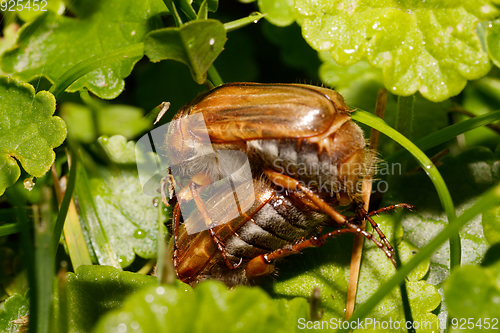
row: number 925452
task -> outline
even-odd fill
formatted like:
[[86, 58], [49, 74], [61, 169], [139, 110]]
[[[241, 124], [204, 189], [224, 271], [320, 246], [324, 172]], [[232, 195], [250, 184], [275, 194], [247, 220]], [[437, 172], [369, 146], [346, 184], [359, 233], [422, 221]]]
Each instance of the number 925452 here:
[[458, 319], [454, 317], [451, 321], [452, 328], [457, 329], [477, 329], [475, 328], [484, 329], [490, 330], [489, 329], [495, 330], [499, 330], [499, 318], [482, 318], [478, 319], [470, 318], [462, 318]]
[[46, 6], [47, 8], [47, 0], [3, 0], [0, 4], [0, 11], [21, 11], [25, 10], [32, 11], [47, 11]]

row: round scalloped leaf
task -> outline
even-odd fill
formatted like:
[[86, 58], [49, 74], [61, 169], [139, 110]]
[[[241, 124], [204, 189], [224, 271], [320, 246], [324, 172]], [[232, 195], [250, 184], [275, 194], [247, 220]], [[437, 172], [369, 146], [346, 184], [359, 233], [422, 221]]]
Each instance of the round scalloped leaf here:
[[279, 300], [273, 300], [263, 291], [259, 288], [253, 287], [239, 286], [230, 291], [222, 283], [214, 281], [206, 281], [201, 283], [194, 289], [181, 285], [176, 287], [170, 285], [150, 287], [128, 298], [120, 310], [116, 310], [106, 314], [99, 322], [94, 332], [123, 332], [127, 331], [142, 332], [174, 332], [178, 333], [189, 332], [251, 332], [289, 332], [298, 331], [297, 326], [299, 318], [307, 318], [309, 307], [305, 299], [294, 299], [289, 301]]
[[[448, 222], [434, 187], [424, 172], [402, 173], [393, 175], [389, 183], [390, 190], [384, 195], [383, 205], [387, 205], [404, 202], [413, 204], [419, 209], [415, 212], [404, 214], [401, 222], [405, 231], [405, 240], [420, 248], [426, 245], [440, 232], [444, 229]], [[439, 160], [442, 164], [439, 169], [456, 205], [456, 215], [460, 216], [467, 208], [473, 205], [484, 192], [500, 181], [499, 157], [490, 150], [484, 147], [476, 147], [463, 152], [457, 156], [446, 156]], [[460, 232], [462, 254], [461, 259], [463, 265], [481, 263], [488, 247], [488, 243], [485, 238], [486, 231], [481, 224], [482, 216], [477, 216], [464, 226]], [[450, 251], [448, 241], [436, 250], [430, 258], [431, 262], [429, 274], [426, 280], [442, 292], [443, 283], [448, 277], [450, 273], [449, 269]], [[445, 320], [445, 308], [441, 307], [439, 313], [440, 320]], [[446, 304], [450, 305], [449, 300], [445, 297]], [[425, 197], [420, 193], [426, 193]]]
[[66, 287], [67, 292], [68, 308], [69, 332], [90, 332], [92, 328], [101, 316], [107, 311], [120, 308], [124, 300], [127, 296], [136, 292], [148, 286], [157, 285], [157, 278], [150, 276], [136, 273], [119, 271], [115, 268], [108, 266], [103, 266], [94, 265], [90, 266], [80, 266], [75, 273], [68, 273], [68, 281]]
[[[41, 75], [53, 82], [69, 69], [80, 62], [93, 56], [99, 56], [108, 54], [116, 49], [141, 42], [147, 32], [159, 26], [160, 22], [156, 17], [159, 13], [167, 11], [161, 0], [151, 0], [147, 1], [137, 0], [120, 1], [116, 0], [88, 0], [73, 2], [70, 8], [75, 17], [60, 16], [50, 11], [28, 24], [22, 27], [17, 42], [16, 47], [4, 53], [1, 60], [2, 70], [24, 81], [28, 81]], [[73, 92], [85, 87], [101, 98], [111, 99], [117, 97], [124, 89], [124, 78], [129, 75], [134, 65], [141, 57], [126, 59], [90, 72], [71, 85], [67, 90]]]
[[373, 1], [318, 0], [320, 1], [298, 0], [294, 4], [298, 12], [298, 22], [302, 26], [304, 38], [318, 51], [329, 51], [336, 62], [340, 65], [352, 65], [365, 57], [372, 66], [382, 69], [385, 86], [392, 92], [399, 95], [410, 95], [418, 91], [427, 98], [433, 101], [440, 101], [457, 94], [463, 89], [467, 81], [484, 76], [490, 68], [488, 56], [482, 49], [480, 41], [475, 29], [479, 21], [494, 18], [499, 12], [486, 0], [465, 0], [452, 2], [440, 0], [430, 0], [425, 2]]
[[[285, 298], [298, 297], [309, 297], [314, 287], [321, 287], [321, 308], [326, 308], [322, 321], [327, 321], [338, 324], [344, 318], [349, 275], [349, 270], [352, 248], [352, 237], [346, 236], [341, 236], [335, 239], [329, 239], [322, 248], [304, 250], [301, 255], [291, 256], [277, 264], [278, 274], [277, 281], [266, 281], [264, 288], [270, 292], [273, 296]], [[382, 251], [370, 241], [365, 240], [357, 293], [356, 304], [362, 304], [382, 285], [391, 278], [395, 271], [394, 266]], [[422, 280], [429, 268], [429, 261], [426, 260], [408, 275], [407, 288], [410, 303], [415, 320], [425, 319], [437, 325], [437, 317], [431, 312], [441, 303], [441, 297], [433, 286]], [[377, 306], [367, 317], [380, 321], [404, 321], [404, 314], [399, 289], [396, 288], [381, 301]], [[386, 214], [382, 214], [376, 221], [390, 241], [393, 237], [395, 219]], [[402, 241], [398, 246], [402, 261], [406, 264], [416, 253], [416, 247]], [[386, 332], [387, 330], [366, 327], [355, 332]], [[399, 229], [394, 238], [401, 239], [403, 230]], [[404, 328], [393, 332], [407, 332]]]
[[264, 14], [266, 14], [266, 19], [275, 25], [280, 26], [287, 26], [295, 22], [297, 14], [294, 5], [294, 0], [258, 0], [259, 10]]
[[486, 37], [485, 35], [486, 43], [486, 47], [490, 57], [496, 66], [500, 68], [500, 18], [494, 21], [489, 23], [486, 30]]
[[468, 318], [473, 318], [475, 323], [480, 319], [484, 319], [489, 318], [489, 321], [494, 318], [500, 318], [500, 264], [496, 264], [485, 268], [477, 266], [462, 266], [454, 270], [445, 284], [444, 291], [447, 302], [450, 315], [455, 318], [468, 320]]
[[163, 60], [170, 59], [184, 63], [190, 68], [193, 78], [197, 83], [202, 84], [206, 78], [206, 72], [223, 49], [226, 41], [226, 32], [223, 24], [216, 20], [212, 20], [208, 19], [188, 22], [179, 28], [166, 28], [153, 31], [146, 36], [144, 42], [144, 47], [145, 53], [153, 63]]
[[0, 332], [21, 332], [22, 326], [27, 327], [21, 323], [27, 324], [26, 316], [28, 315], [29, 311], [29, 303], [27, 299], [23, 296], [19, 294], [14, 294], [5, 301], [3, 305], [3, 309], [0, 308]]
[[482, 215], [482, 223], [485, 237], [490, 244], [500, 243], [500, 207], [496, 207], [486, 211]]
[[53, 95], [45, 90], [35, 94], [34, 88], [26, 83], [20, 83], [8, 77], [0, 77], [0, 195], [4, 193], [5, 188], [13, 184], [20, 177], [20, 171], [15, 159], [20, 162], [24, 169], [32, 176], [40, 177], [48, 171], [55, 158], [54, 148], [62, 144], [66, 137], [67, 132], [65, 123], [60, 117], [53, 116], [55, 109], [55, 99]]

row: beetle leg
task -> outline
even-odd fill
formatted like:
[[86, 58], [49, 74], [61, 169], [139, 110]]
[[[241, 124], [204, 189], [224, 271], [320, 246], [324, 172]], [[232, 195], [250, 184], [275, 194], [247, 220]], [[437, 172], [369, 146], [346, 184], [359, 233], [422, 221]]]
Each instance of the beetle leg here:
[[396, 204], [381, 208], [375, 211], [368, 213], [368, 216], [372, 216], [374, 215], [378, 216], [378, 214], [387, 212], [391, 210], [395, 210], [397, 208], [405, 208], [411, 211], [416, 211], [417, 208], [414, 206], [410, 204], [402, 203], [398, 204]]
[[330, 216], [336, 222], [341, 225], [345, 225], [347, 221], [346, 217], [341, 214], [334, 209], [327, 203], [311, 190], [307, 187], [303, 185], [297, 180], [293, 178], [275, 171], [268, 169], [264, 169], [264, 172], [269, 179], [275, 184], [284, 188], [291, 191], [296, 191], [298, 190], [305, 194], [320, 210]]
[[385, 244], [387, 248], [390, 252], [394, 253], [394, 249], [387, 239], [383, 232], [380, 229], [378, 225], [370, 216], [366, 211], [363, 206], [359, 205], [356, 210], [356, 214], [360, 220], [365, 219], [369, 221], [372, 226], [372, 228], [376, 231], [379, 236], [381, 241]]
[[179, 203], [176, 203], [173, 213], [173, 234], [174, 242], [173, 261], [174, 267], [178, 268], [178, 242], [180, 218], [181, 214], [180, 211], [180, 207]]
[[378, 225], [370, 216], [377, 215], [382, 212], [386, 212], [390, 210], [393, 210], [399, 207], [407, 208], [411, 211], [416, 210], [415, 206], [405, 203], [392, 205], [387, 207], [384, 207], [378, 210], [368, 213], [360, 203], [356, 209], [356, 213], [360, 219], [365, 219], [369, 221], [373, 228], [378, 234], [381, 240], [386, 246], [390, 252], [394, 253], [394, 249], [384, 234], [380, 229]]
[[300, 252], [307, 248], [322, 246], [328, 238], [332, 238], [339, 235], [347, 233], [354, 233], [361, 234], [368, 239], [372, 241], [383, 251], [396, 268], [396, 263], [393, 254], [378, 240], [371, 234], [358, 227], [354, 228], [348, 228], [338, 229], [321, 236], [314, 236], [310, 238], [274, 251], [267, 254], [261, 255], [254, 258], [247, 264], [247, 273], [251, 279], [270, 274], [274, 268], [274, 262], [279, 259], [294, 254], [302, 253]]

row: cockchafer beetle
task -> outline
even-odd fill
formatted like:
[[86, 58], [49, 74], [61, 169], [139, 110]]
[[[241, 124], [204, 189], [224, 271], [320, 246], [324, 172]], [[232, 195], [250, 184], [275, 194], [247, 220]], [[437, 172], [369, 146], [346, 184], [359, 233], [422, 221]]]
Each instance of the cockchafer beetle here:
[[[372, 172], [376, 158], [367, 148], [362, 129], [351, 120], [350, 111], [340, 94], [332, 90], [309, 85], [234, 83], [217, 87], [201, 95], [178, 112], [169, 127], [165, 142], [165, 151], [178, 162], [171, 167], [162, 185], [163, 200], [168, 205], [173, 205], [173, 226], [172, 259], [178, 278], [192, 285], [209, 278], [221, 280], [229, 286], [250, 283], [254, 280], [272, 273], [276, 260], [309, 247], [321, 246], [326, 239], [346, 233], [359, 233], [371, 240], [393, 261], [393, 248], [370, 216], [379, 212], [367, 213], [362, 207], [358, 186], [364, 176]], [[359, 227], [362, 219], [367, 219], [378, 233], [380, 241]], [[243, 181], [238, 180], [246, 161], [252, 173]], [[229, 191], [220, 191], [222, 185], [210, 186], [230, 177]], [[182, 212], [181, 205], [191, 205], [195, 213], [188, 218]], [[336, 226], [336, 230], [322, 234], [322, 227], [327, 225]], [[352, 217], [347, 217], [345, 211], [354, 211]], [[231, 208], [228, 202], [237, 202]], [[185, 221], [181, 225], [181, 214]], [[401, 204], [411, 209], [411, 205]]]

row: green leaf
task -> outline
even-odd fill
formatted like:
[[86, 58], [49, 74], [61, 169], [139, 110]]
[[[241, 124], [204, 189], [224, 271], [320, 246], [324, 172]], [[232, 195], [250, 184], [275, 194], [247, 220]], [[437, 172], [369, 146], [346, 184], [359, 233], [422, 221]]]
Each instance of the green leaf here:
[[36, 94], [34, 88], [26, 83], [20, 83], [8, 77], [0, 77], [0, 195], [20, 177], [20, 170], [16, 160], [20, 162], [24, 169], [31, 175], [37, 177], [43, 176], [54, 162], [55, 154], [52, 149], [62, 144], [67, 134], [66, 125], [61, 118], [52, 116], [55, 110], [55, 99], [49, 92], [43, 91]]
[[[383, 87], [383, 80], [382, 71], [379, 69], [369, 65], [368, 61], [362, 60], [350, 66], [340, 66], [336, 63], [328, 52], [320, 52], [319, 54], [322, 64], [319, 70], [319, 74], [322, 81], [327, 85], [336, 89], [348, 102], [351, 98], [351, 96], [356, 94], [359, 90], [358, 86], [368, 82], [375, 86], [378, 89]], [[374, 97], [377, 94], [366, 94], [366, 96]], [[373, 108], [374, 104], [370, 106]]]
[[[493, 244], [500, 243], [500, 207], [496, 207], [484, 212], [482, 215], [482, 223], [485, 236], [489, 244]], [[500, 160], [500, 149], [497, 154], [497, 160]]]
[[[218, 0], [207, 0], [208, 10], [212, 12], [216, 12], [218, 8]], [[194, 2], [199, 6], [201, 6], [204, 1], [202, 0], [195, 0]]]
[[[417, 211], [404, 214], [402, 222], [405, 232], [405, 239], [419, 248], [429, 243], [448, 223], [447, 219], [431, 183], [423, 172], [415, 172], [408, 174], [401, 174], [396, 167], [396, 173], [387, 179], [388, 190], [384, 197], [383, 206], [402, 202], [412, 204], [417, 207]], [[497, 166], [500, 159], [484, 146], [468, 150], [455, 157], [447, 156], [442, 159], [442, 165], [439, 169], [449, 189], [456, 207], [456, 213], [458, 217], [479, 199], [481, 195], [492, 186], [500, 182], [500, 173]], [[481, 216], [477, 216], [460, 231], [462, 254], [462, 264], [476, 264], [480, 263], [488, 247], [481, 223]], [[449, 274], [449, 246], [446, 242], [431, 258], [431, 266], [427, 281], [440, 289]]]
[[135, 145], [131, 142], [127, 142], [123, 136], [114, 136], [110, 138], [102, 137], [98, 139], [99, 144], [104, 150], [110, 160], [116, 163], [106, 168], [101, 168], [97, 170], [89, 170], [90, 193], [95, 206], [97, 216], [109, 242], [111, 247], [116, 254], [121, 267], [126, 267], [132, 263], [136, 254], [144, 258], [152, 258], [156, 257], [158, 222], [158, 212], [153, 198], [144, 194], [143, 190], [139, 181], [135, 159]]
[[[277, 282], [268, 281], [264, 286], [274, 297], [287, 298], [300, 296], [308, 298], [313, 288], [321, 287], [321, 307], [326, 309], [322, 321], [328, 321], [338, 323], [344, 319], [344, 313], [349, 275], [349, 270], [352, 248], [352, 236], [343, 236], [328, 241], [322, 248], [304, 250], [300, 256], [292, 256], [277, 264], [278, 270]], [[356, 304], [363, 304], [376, 290], [393, 276], [395, 272], [395, 268], [383, 252], [370, 241], [365, 240], [357, 294]], [[412, 313], [415, 320], [429, 320], [436, 328], [437, 320], [435, 315], [431, 313], [441, 302], [441, 298], [434, 287], [421, 279], [425, 276], [429, 268], [429, 260], [419, 266], [408, 276], [407, 285]], [[381, 321], [395, 321], [404, 322], [404, 314], [399, 289], [395, 290], [386, 296], [372, 312], [366, 317]], [[395, 219], [386, 214], [375, 220], [388, 239], [393, 239]], [[408, 262], [418, 250], [407, 242], [401, 242], [398, 246], [403, 263]], [[387, 330], [366, 327], [356, 332], [386, 332]], [[402, 236], [401, 228], [395, 237], [400, 240]], [[390, 332], [406, 332], [403, 326], [400, 330], [395, 329]]]
[[[126, 1], [108, 0], [104, 1], [92, 0], [74, 2], [70, 8], [75, 17], [60, 16], [50, 11], [21, 28], [16, 47], [3, 54], [1, 62], [3, 70], [25, 81], [41, 76], [46, 77], [49, 81], [54, 82], [64, 73], [78, 63], [93, 56], [103, 56], [112, 52], [117, 49], [141, 42], [147, 32], [159, 26], [161, 21], [155, 16], [166, 11], [162, 1], [158, 0], [141, 1], [137, 0]], [[85, 87], [101, 98], [113, 99], [124, 90], [124, 78], [129, 75], [134, 65], [141, 57], [133, 57], [93, 71], [85, 75], [69, 87], [67, 91], [76, 91]]]
[[121, 309], [106, 314], [98, 324], [94, 332], [118, 332], [122, 330], [139, 330], [143, 332], [223, 332], [227, 331], [250, 332], [300, 332], [297, 325], [299, 318], [308, 318], [308, 308], [307, 301], [303, 299], [295, 299], [288, 301], [275, 301], [259, 288], [253, 287], [239, 286], [230, 291], [222, 283], [214, 281], [207, 281], [199, 284], [194, 290], [187, 286], [179, 283], [175, 286], [168, 285], [151, 287], [128, 298]]
[[482, 222], [483, 226], [484, 234], [489, 244], [494, 244], [500, 242], [500, 206], [495, 208], [487, 211], [483, 213], [482, 218]]
[[500, 67], [500, 21], [498, 18], [497, 20], [490, 22], [487, 27], [486, 32], [486, 45], [487, 51], [491, 59], [497, 67]]
[[99, 135], [108, 135], [110, 136], [119, 134], [124, 136], [129, 139], [133, 138], [151, 128], [152, 123], [143, 117], [144, 112], [142, 109], [132, 106], [103, 103], [99, 103], [94, 107], [90, 107], [74, 103], [66, 103], [61, 106], [61, 116], [65, 121], [68, 126], [68, 134], [70, 138], [86, 143], [90, 143], [96, 140]]
[[[297, 22], [302, 26], [303, 36], [310, 45], [318, 51], [328, 51], [338, 65], [351, 65], [364, 58], [373, 66], [382, 70], [384, 83], [388, 90], [399, 95], [410, 95], [418, 91], [425, 97], [433, 101], [441, 101], [460, 92], [468, 80], [476, 79], [486, 74], [490, 68], [488, 56], [482, 49], [480, 41], [475, 29], [478, 22], [493, 18], [499, 13], [487, 0], [445, 2], [441, 0], [435, 0], [423, 2], [363, 1], [350, 2], [341, 0], [331, 1], [317, 1], [297, 0], [294, 5], [297, 12]], [[262, 0], [271, 7], [275, 0]], [[288, 19], [288, 14], [284, 14], [284, 20]]]
[[[332, 87], [342, 95], [347, 103], [351, 108], [371, 111], [375, 108], [378, 90], [384, 87], [383, 82], [382, 71], [369, 65], [367, 61], [362, 60], [350, 66], [338, 66], [327, 52], [320, 52], [319, 54], [323, 63], [320, 68], [319, 74], [322, 81], [327, 85]], [[445, 101], [438, 103], [431, 102], [417, 93], [414, 108], [414, 117], [412, 123], [413, 132], [412, 135], [412, 140], [416, 140], [442, 129], [448, 125], [448, 117], [446, 112], [451, 106], [450, 101]], [[395, 127], [396, 119], [397, 97], [389, 93], [388, 95], [385, 115], [384, 119], [391, 127]], [[391, 139], [385, 136], [381, 136], [379, 146], [379, 150], [385, 158], [389, 154], [394, 152], [398, 145]], [[368, 128], [365, 133], [369, 132]]]
[[149, 58], [153, 62], [169, 59], [175, 60], [184, 63], [190, 68], [193, 78], [197, 83], [202, 84], [206, 78], [206, 72], [223, 49], [226, 39], [226, 32], [223, 24], [216, 20], [208, 19], [188, 22], [179, 28], [166, 28], [153, 31], [146, 36], [144, 42], [145, 53]]
[[19, 294], [14, 294], [6, 300], [3, 305], [4, 309], [0, 309], [0, 332], [19, 332], [22, 325], [13, 322], [21, 319], [21, 317], [28, 315], [29, 311], [29, 304], [27, 298]]
[[25, 271], [22, 266], [22, 257], [18, 248], [13, 249], [8, 247], [0, 247], [0, 264], [2, 268], [0, 271], [0, 294], [3, 293], [3, 297], [0, 297], [0, 301], [15, 294], [20, 294], [24, 295], [28, 289], [28, 284]]
[[[450, 315], [454, 318], [452, 322], [452, 328], [449, 332], [463, 332], [457, 329], [457, 323], [463, 323], [465, 318], [466, 323], [471, 317], [476, 324], [481, 318], [484, 326], [484, 321], [487, 317], [491, 325], [491, 320], [500, 318], [500, 305], [498, 301], [500, 298], [500, 266], [498, 263], [487, 268], [476, 266], [463, 266], [453, 271], [448, 280], [446, 281], [444, 290]], [[475, 326], [475, 331], [484, 331]], [[490, 331], [486, 328], [485, 331]]]
[[293, 23], [296, 19], [298, 15], [296, 10], [294, 6], [294, 0], [258, 0], [258, 5], [260, 10], [266, 15], [266, 19], [275, 25], [280, 26], [287, 26]]
[[156, 278], [150, 276], [129, 272], [121, 272], [114, 268], [107, 266], [92, 266], [80, 266], [75, 273], [68, 273], [67, 292], [68, 312], [70, 332], [90, 332], [92, 328], [101, 316], [107, 311], [120, 308], [125, 298], [129, 295], [134, 293], [147, 286], [156, 285]]

